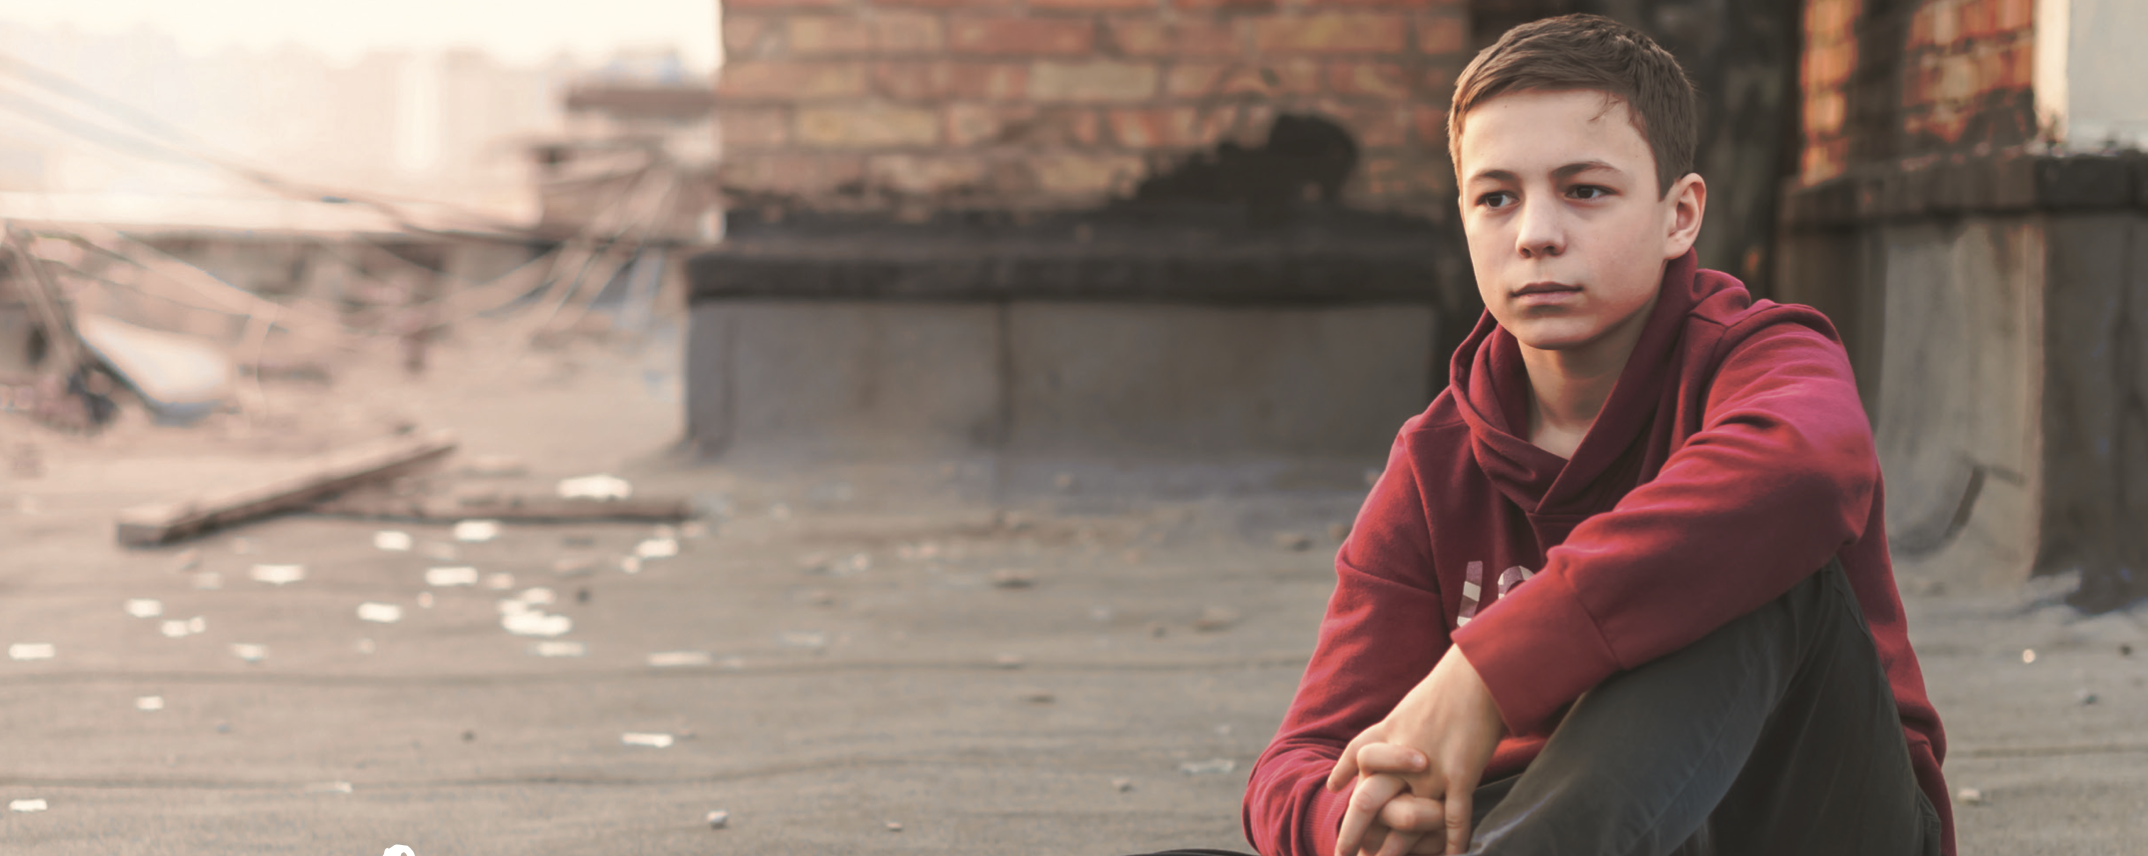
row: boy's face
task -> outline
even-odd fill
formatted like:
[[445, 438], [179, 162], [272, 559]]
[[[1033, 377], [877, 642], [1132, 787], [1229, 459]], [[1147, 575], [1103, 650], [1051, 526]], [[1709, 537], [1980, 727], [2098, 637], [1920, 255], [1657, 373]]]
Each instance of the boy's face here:
[[1493, 317], [1525, 347], [1549, 351], [1586, 350], [1595, 343], [1637, 336], [1657, 293], [1665, 261], [1685, 253], [1697, 235], [1706, 191], [1697, 174], [1684, 177], [1660, 198], [1652, 150], [1631, 121], [1626, 104], [1599, 91], [1519, 91], [1498, 96], [1469, 111], [1458, 146], [1461, 213], [1480, 294]]

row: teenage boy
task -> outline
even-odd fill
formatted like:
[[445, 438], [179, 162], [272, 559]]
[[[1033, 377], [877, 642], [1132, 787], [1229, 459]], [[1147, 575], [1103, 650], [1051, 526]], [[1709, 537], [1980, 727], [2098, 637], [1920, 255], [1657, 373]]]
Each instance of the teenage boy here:
[[1608, 854], [1953, 854], [1952, 824], [1940, 767], [1945, 741], [1908, 640], [1884, 535], [1880, 468], [1846, 357], [1827, 318], [1807, 308], [1754, 300], [1731, 276], [1695, 267], [1707, 187], [1695, 172], [1694, 90], [1674, 58], [1641, 34], [1599, 16], [1570, 16], [1518, 26], [1476, 57], [1459, 79], [1448, 122], [1464, 227], [1485, 315], [1452, 358], [1450, 387], [1403, 427], [1337, 561], [1337, 581], [1314, 655], [1278, 734], [1254, 768], [1243, 808], [1247, 838], [1269, 856], [1429, 853]]

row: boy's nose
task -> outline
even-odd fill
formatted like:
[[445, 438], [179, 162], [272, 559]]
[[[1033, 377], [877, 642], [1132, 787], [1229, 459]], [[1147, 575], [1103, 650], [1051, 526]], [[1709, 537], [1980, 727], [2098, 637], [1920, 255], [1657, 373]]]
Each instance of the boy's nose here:
[[1556, 206], [1542, 205], [1532, 205], [1524, 208], [1519, 219], [1517, 239], [1517, 247], [1524, 259], [1559, 255], [1563, 250], [1565, 240], [1562, 227], [1558, 220]]

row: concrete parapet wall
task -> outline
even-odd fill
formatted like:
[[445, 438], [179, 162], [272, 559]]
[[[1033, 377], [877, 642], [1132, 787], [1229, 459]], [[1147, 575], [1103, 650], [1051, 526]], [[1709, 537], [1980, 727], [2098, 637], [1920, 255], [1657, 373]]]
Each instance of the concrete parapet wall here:
[[2042, 508], [2042, 567], [2051, 571], [2082, 567], [2085, 579], [2108, 587], [2088, 594], [2117, 601], [2148, 592], [2148, 437], [2148, 214], [2128, 212], [2052, 217], [2048, 223], [2049, 277], [2043, 422], [2046, 481], [2054, 486]]
[[706, 453], [820, 457], [838, 460], [949, 456], [991, 452], [1105, 460], [1161, 457], [1356, 456], [1378, 461], [1403, 421], [1426, 407], [1432, 394], [1435, 311], [1427, 304], [1220, 306], [1134, 303], [803, 301], [745, 299], [699, 302], [693, 308], [687, 367], [689, 438]]
[[1890, 225], [1874, 233], [1884, 292], [1884, 336], [1880, 337], [1875, 435], [1887, 481], [1888, 531], [1899, 574], [1983, 585], [2019, 582], [2034, 562], [2039, 543], [2037, 506], [2042, 494], [2041, 432], [2045, 225], [2028, 218], [1974, 218], [1956, 222]]
[[2148, 516], [2148, 400], [2148, 195], [2143, 195], [2146, 161], [2138, 156], [2010, 157], [1952, 162], [1806, 188], [1788, 200], [1776, 298], [1813, 305], [1836, 319], [1854, 362], [1887, 474], [1889, 534], [1899, 573], [1908, 579], [1981, 587], [2018, 582], [2035, 573], [2082, 570], [2081, 604], [2095, 609], [2147, 595], [2148, 537], [2137, 523]]

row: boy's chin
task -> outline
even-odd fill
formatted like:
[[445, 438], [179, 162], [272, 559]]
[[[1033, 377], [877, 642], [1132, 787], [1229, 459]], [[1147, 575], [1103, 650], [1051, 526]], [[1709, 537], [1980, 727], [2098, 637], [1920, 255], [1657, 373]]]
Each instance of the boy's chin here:
[[1531, 320], [1507, 327], [1507, 331], [1525, 348], [1542, 351], [1562, 351], [1582, 348], [1600, 339], [1605, 331], [1601, 325], [1581, 323], [1571, 319], [1559, 319], [1555, 321]]

